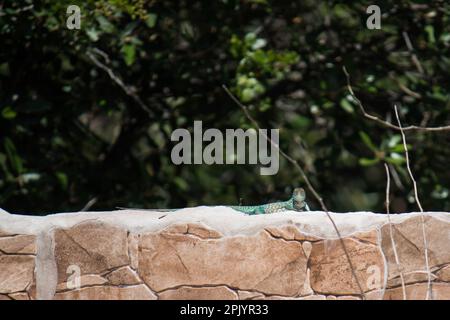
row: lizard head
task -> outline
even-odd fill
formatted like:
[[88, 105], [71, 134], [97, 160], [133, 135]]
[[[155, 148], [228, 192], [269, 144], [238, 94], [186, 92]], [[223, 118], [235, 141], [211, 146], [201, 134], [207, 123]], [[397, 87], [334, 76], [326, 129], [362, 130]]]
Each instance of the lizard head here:
[[302, 209], [305, 205], [305, 200], [306, 196], [305, 192], [303, 188], [295, 188], [293, 192], [292, 198], [294, 207], [298, 209]]

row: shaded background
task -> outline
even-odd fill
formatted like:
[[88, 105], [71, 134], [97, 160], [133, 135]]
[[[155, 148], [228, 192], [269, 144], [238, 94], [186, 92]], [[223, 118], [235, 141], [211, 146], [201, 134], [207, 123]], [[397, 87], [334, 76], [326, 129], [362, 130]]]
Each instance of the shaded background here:
[[[203, 120], [203, 128], [249, 128], [251, 124], [220, 86], [225, 83], [248, 107], [262, 128], [280, 128], [280, 146], [301, 164], [330, 209], [334, 211], [370, 210], [384, 213], [385, 181], [384, 162], [389, 162], [392, 173], [392, 211], [417, 211], [407, 173], [400, 134], [364, 118], [348, 92], [342, 66], [346, 66], [352, 78], [353, 88], [369, 112], [394, 122], [393, 104], [399, 104], [404, 125], [438, 126], [449, 124], [450, 62], [450, 5], [444, 1], [305, 1], [232, 0], [200, 1], [89, 0], [26, 1], [0, 2], [0, 207], [14, 213], [40, 214], [83, 209], [87, 204], [91, 210], [110, 210], [117, 206], [129, 206], [155, 208], [221, 204], [252, 204], [287, 198], [293, 187], [305, 185], [292, 165], [281, 158], [279, 174], [272, 176], [260, 176], [258, 166], [232, 165], [173, 165], [170, 159], [172, 131], [177, 128], [192, 128], [194, 120]], [[432, 133], [408, 132], [407, 137], [422, 204], [425, 210], [450, 210], [449, 181], [450, 132]], [[82, 14], [81, 30], [67, 30], [66, 9], [69, 4], [79, 4]], [[368, 30], [366, 8], [372, 4], [380, 5], [382, 13], [382, 30]], [[420, 64], [414, 63], [402, 32], [409, 35]], [[318, 207], [308, 192], [312, 209]]]

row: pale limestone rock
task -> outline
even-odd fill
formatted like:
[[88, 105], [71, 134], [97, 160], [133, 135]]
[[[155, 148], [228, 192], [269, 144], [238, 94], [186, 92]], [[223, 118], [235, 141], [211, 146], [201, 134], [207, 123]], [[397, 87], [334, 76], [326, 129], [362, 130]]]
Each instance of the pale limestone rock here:
[[[314, 243], [309, 263], [311, 270], [311, 286], [314, 291], [329, 294], [339, 294], [344, 295], [361, 293], [352, 274], [351, 269], [341, 243], [339, 240], [326, 240]], [[350, 238], [346, 238], [344, 242], [363, 291], [367, 291], [371, 289], [381, 288], [384, 281], [384, 263], [382, 255], [378, 247], [373, 245], [360, 242]]]
[[171, 289], [158, 293], [159, 299], [164, 300], [238, 300], [238, 295], [234, 291], [225, 286], [219, 286], [215, 287], [205, 287], [201, 288], [197, 287], [182, 287], [175, 289]]
[[138, 253], [139, 247], [139, 234], [131, 233], [128, 237], [128, 252], [130, 260], [130, 266], [132, 269], [137, 270], [138, 268], [138, 261], [139, 251]]
[[307, 261], [300, 243], [295, 241], [287, 242], [281, 239], [275, 239], [264, 231], [252, 236], [240, 236], [216, 239], [201, 239], [181, 234], [146, 234], [141, 236], [139, 263], [139, 273], [141, 277], [152, 289], [159, 291], [176, 286], [185, 285], [224, 284], [242, 289], [251, 289], [270, 294], [294, 295], [300, 291], [303, 286], [305, 279]]
[[54, 249], [58, 273], [58, 283], [66, 282], [68, 277], [67, 269], [71, 266], [78, 266], [82, 274], [99, 274], [110, 269], [116, 268], [130, 263], [128, 252], [127, 230], [103, 223], [93, 222], [85, 222], [68, 229], [56, 229], [54, 233], [55, 251]]
[[34, 277], [35, 257], [30, 255], [0, 255], [0, 293], [6, 294], [11, 293], [27, 290], [29, 286], [33, 283]]
[[36, 236], [32, 235], [17, 235], [15, 236], [6, 236], [0, 237], [0, 252], [11, 254], [17, 253], [22, 254], [29, 254], [36, 255]]
[[307, 241], [305, 241], [302, 243], [302, 247], [304, 251], [306, 258], [309, 258], [312, 248], [312, 246], [311, 242]]
[[158, 299], [156, 295], [144, 285], [138, 285], [134, 286], [121, 287], [109, 286], [98, 286], [82, 288], [77, 290], [73, 290], [64, 292], [59, 292], [55, 294], [54, 299], [57, 300], [153, 300]]
[[310, 280], [310, 273], [311, 273], [309, 268], [308, 267], [306, 274], [306, 279], [304, 283], [303, 289], [300, 291], [300, 295], [303, 296], [313, 295], [314, 293], [314, 292], [311, 287]]
[[125, 266], [113, 271], [107, 275], [106, 276], [106, 277], [109, 281], [110, 284], [115, 285], [133, 285], [142, 283], [142, 282], [136, 272], [129, 267], [130, 266]]

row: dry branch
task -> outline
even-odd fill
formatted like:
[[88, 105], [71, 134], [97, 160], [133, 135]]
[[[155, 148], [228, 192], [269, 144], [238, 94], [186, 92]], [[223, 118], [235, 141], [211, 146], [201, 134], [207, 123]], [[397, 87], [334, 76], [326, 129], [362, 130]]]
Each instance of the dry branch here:
[[416, 67], [419, 73], [423, 75], [424, 73], [424, 69], [421, 64], [417, 56], [414, 51], [415, 51], [411, 41], [407, 32], [402, 32], [402, 34], [409, 52], [411, 56], [411, 59], [413, 63]]
[[393, 228], [390, 216], [390, 173], [388, 165], [385, 162], [384, 166], [385, 166], [387, 182], [386, 185], [386, 201], [385, 203], [386, 207], [386, 211], [388, 219], [389, 229], [391, 241], [391, 245], [393, 249], [394, 256], [398, 271], [400, 275], [403, 296], [403, 300], [407, 300], [406, 290], [403, 272], [401, 269], [401, 265], [399, 259], [396, 245], [393, 234]]
[[426, 300], [432, 299], [431, 277], [431, 274], [429, 265], [428, 244], [427, 238], [426, 236], [425, 219], [422, 206], [419, 199], [418, 192], [417, 184], [411, 169], [410, 164], [409, 154], [407, 146], [405, 132], [404, 134], [396, 105], [394, 107], [395, 113], [402, 137], [403, 145], [405, 152], [407, 170], [412, 181], [414, 190], [415, 199], [418, 206], [420, 210], [421, 214], [422, 233], [424, 245], [425, 263], [426, 271], [428, 276], [427, 291]]
[[147, 106], [137, 94], [135, 88], [125, 84], [120, 76], [116, 75], [113, 70], [98, 60], [96, 56], [92, 53], [94, 52], [100, 55], [108, 62], [109, 60], [108, 56], [104, 52], [96, 48], [91, 51], [87, 51], [87, 55], [92, 62], [98, 67], [106, 72], [111, 79], [129, 96], [150, 116], [153, 117], [155, 116], [154, 112]]
[[450, 125], [445, 126], [433, 127], [425, 127], [413, 125], [401, 128], [400, 127], [371, 114], [367, 113], [361, 101], [357, 97], [354, 92], [351, 85], [350, 79], [351, 78], [344, 65], [343, 70], [346, 77], [347, 85], [348, 90], [353, 98], [357, 103], [360, 110], [365, 117], [378, 123], [386, 127], [400, 131], [414, 131], [412, 130], [430, 132], [450, 131]]

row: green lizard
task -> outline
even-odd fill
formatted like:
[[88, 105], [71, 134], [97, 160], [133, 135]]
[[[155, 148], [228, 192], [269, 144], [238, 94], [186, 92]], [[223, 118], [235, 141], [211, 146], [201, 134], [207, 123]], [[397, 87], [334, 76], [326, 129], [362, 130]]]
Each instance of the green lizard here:
[[[265, 204], [252, 206], [227, 206], [233, 209], [244, 213], [248, 215], [265, 214], [269, 214], [288, 210], [299, 211], [310, 211], [310, 210], [305, 200], [306, 196], [303, 188], [295, 188], [290, 199], [283, 201]], [[174, 211], [180, 209], [145, 209], [127, 208], [123, 208], [119, 207], [119, 209], [144, 210], [150, 210], [154, 211], [167, 212]]]
[[306, 198], [304, 188], [295, 188], [291, 197], [291, 198], [286, 201], [277, 202], [260, 205], [252, 206], [229, 206], [233, 209], [245, 213], [249, 215], [262, 214], [269, 214], [288, 210], [299, 211], [310, 211], [305, 199]]

